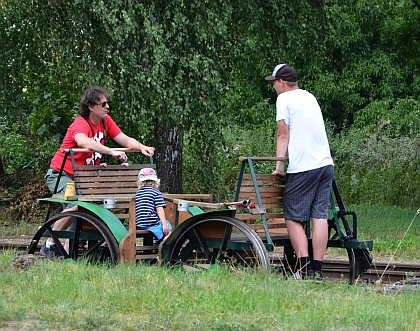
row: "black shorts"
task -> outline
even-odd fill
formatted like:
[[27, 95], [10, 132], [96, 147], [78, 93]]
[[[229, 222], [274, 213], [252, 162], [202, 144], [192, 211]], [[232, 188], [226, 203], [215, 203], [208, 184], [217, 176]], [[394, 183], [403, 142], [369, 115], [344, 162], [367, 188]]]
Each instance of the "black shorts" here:
[[303, 222], [307, 221], [311, 218], [315, 218], [328, 219], [328, 209], [330, 192], [333, 178], [334, 178], [334, 166], [330, 165], [321, 168], [299, 173], [287, 174], [285, 187], [283, 195], [283, 206], [284, 218], [287, 220], [299, 221]]

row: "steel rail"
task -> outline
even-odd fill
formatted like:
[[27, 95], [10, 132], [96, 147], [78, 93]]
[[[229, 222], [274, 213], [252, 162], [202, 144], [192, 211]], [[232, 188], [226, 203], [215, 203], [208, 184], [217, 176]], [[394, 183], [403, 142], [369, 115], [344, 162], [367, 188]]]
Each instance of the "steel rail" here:
[[[401, 263], [389, 262], [378, 262], [374, 261], [370, 269], [365, 272], [359, 281], [365, 283], [375, 283], [379, 281], [385, 284], [397, 282], [412, 277], [420, 277], [420, 264]], [[326, 279], [337, 280], [341, 280], [345, 281], [348, 277], [349, 262], [345, 260], [325, 259], [323, 265], [323, 274]], [[29, 242], [23, 242], [23, 240], [4, 239], [0, 239], [0, 252], [3, 252], [7, 250], [12, 250], [23, 253], [29, 249]], [[282, 265], [283, 257], [279, 255], [274, 256], [270, 256], [270, 261], [272, 265], [283, 267], [287, 267]], [[35, 254], [39, 254], [40, 244]]]

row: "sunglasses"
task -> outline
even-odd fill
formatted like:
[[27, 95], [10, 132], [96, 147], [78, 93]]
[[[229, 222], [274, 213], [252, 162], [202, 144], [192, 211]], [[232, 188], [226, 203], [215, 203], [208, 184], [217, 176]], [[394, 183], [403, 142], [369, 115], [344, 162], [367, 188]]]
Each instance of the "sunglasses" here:
[[108, 103], [109, 106], [108, 101], [105, 101], [96, 105], [101, 105], [101, 107], [105, 107]]

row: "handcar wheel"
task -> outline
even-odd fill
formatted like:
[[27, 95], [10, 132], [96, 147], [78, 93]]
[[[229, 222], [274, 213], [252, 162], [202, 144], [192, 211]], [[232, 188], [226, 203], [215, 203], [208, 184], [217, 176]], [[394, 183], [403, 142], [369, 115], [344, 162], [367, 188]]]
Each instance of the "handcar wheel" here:
[[261, 268], [266, 270], [270, 268], [270, 263], [267, 250], [264, 245], [261, 239], [254, 230], [241, 221], [231, 217], [223, 216], [199, 220], [190, 225], [174, 240], [174, 244], [171, 247], [168, 255], [163, 257], [165, 261], [169, 265], [179, 265], [196, 269], [206, 269], [215, 264], [220, 266]]
[[[90, 214], [77, 211], [70, 211], [56, 215], [43, 224], [38, 230], [34, 236], [30, 245], [28, 253], [33, 254], [42, 237], [49, 237], [53, 238], [55, 244], [64, 259], [70, 259], [77, 260], [81, 258], [85, 258], [89, 261], [95, 263], [101, 263], [118, 264], [120, 257], [118, 243], [111, 231], [102, 220]], [[73, 226], [64, 231], [56, 231], [52, 229], [55, 222], [66, 217], [74, 217]], [[69, 252], [67, 253], [64, 248], [65, 239], [70, 239]]]

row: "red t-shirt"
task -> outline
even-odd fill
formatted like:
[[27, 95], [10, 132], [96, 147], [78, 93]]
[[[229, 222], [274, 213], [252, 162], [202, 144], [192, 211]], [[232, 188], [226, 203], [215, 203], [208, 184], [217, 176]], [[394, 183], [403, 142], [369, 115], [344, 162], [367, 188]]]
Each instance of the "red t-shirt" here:
[[[89, 120], [84, 119], [82, 116], [78, 116], [69, 127], [61, 145], [55, 154], [50, 164], [50, 168], [59, 171], [61, 168], [65, 153], [61, 152], [61, 149], [72, 148], [79, 148], [74, 139], [75, 135], [79, 133], [82, 133], [103, 145], [105, 144], [105, 138], [114, 138], [122, 131], [112, 119], [109, 115], [104, 118], [106, 137], [104, 137], [104, 128], [101, 120], [96, 126]], [[95, 152], [90, 153], [74, 153], [75, 163], [77, 165], [99, 165], [101, 160], [102, 154]], [[73, 173], [70, 154], [68, 155], [65, 163], [64, 171], [73, 177]]]

